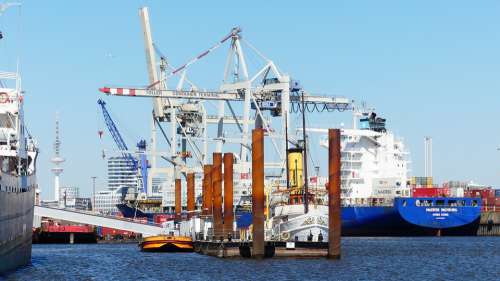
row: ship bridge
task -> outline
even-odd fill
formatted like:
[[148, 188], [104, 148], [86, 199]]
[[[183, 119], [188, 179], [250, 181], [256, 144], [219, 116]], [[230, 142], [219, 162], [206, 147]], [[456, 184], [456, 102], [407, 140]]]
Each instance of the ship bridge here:
[[166, 229], [158, 225], [144, 223], [133, 221], [123, 218], [119, 218], [74, 210], [56, 208], [36, 205], [34, 211], [35, 216], [46, 217], [79, 223], [106, 227], [139, 233], [149, 236], [152, 235], [158, 235], [166, 232]]

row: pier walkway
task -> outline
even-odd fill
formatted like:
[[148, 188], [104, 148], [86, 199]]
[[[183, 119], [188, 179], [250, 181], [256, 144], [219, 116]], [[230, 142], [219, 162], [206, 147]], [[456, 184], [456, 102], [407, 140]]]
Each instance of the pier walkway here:
[[35, 216], [47, 217], [57, 219], [79, 223], [106, 227], [139, 233], [147, 235], [158, 235], [164, 233], [165, 229], [158, 225], [144, 223], [113, 217], [96, 214], [92, 213], [73, 210], [48, 207], [36, 205], [34, 211]]

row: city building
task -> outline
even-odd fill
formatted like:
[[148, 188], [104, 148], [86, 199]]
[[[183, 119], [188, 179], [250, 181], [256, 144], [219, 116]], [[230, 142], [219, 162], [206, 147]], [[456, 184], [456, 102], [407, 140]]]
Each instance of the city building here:
[[124, 186], [129, 187], [137, 188], [137, 176], [136, 172], [130, 164], [129, 160], [128, 160], [122, 156], [113, 156], [108, 158], [107, 163], [108, 188], [113, 189], [120, 188]]
[[108, 158], [107, 163], [107, 180], [108, 184], [107, 189], [96, 192], [95, 199], [95, 210], [104, 214], [113, 214], [119, 211], [118, 210], [115, 205], [122, 203], [129, 188], [137, 189], [138, 184], [137, 173], [133, 168], [128, 160], [122, 156], [113, 156]]
[[75, 198], [75, 207], [73, 207], [77, 210], [90, 211], [92, 210], [92, 199], [90, 198], [82, 197], [79, 197]]
[[61, 186], [60, 188], [59, 199], [60, 205], [66, 208], [75, 208], [76, 204], [76, 200], [79, 196], [79, 188], [75, 186]]
[[123, 198], [125, 197], [128, 187], [124, 186], [118, 188], [108, 188], [108, 189], [96, 192], [95, 197], [95, 211], [99, 212], [103, 214], [114, 214], [118, 212], [116, 205], [123, 202]]

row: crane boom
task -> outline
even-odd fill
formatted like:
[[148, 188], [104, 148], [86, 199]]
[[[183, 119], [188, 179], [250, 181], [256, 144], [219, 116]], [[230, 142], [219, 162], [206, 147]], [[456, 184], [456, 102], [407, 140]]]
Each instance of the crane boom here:
[[[208, 100], [244, 101], [244, 93], [239, 91], [237, 92], [209, 91], [203, 91], [167, 90], [159, 89], [137, 88], [120, 88], [104, 87], [99, 89], [99, 91], [107, 95], [120, 96], [145, 97], [156, 98], [171, 98]], [[334, 108], [346, 109], [351, 106], [352, 102], [350, 99], [342, 97], [328, 96], [318, 96], [306, 94], [304, 96], [304, 102], [307, 104], [323, 104], [329, 107]], [[297, 96], [292, 95], [290, 98], [290, 103], [299, 103], [303, 100]]]
[[99, 99], [98, 102], [102, 110], [103, 115], [106, 125], [116, 144], [121, 152], [123, 157], [128, 161], [130, 166], [136, 171], [138, 166], [137, 160], [133, 157], [131, 153], [127, 152], [128, 148], [117, 128], [108, 111], [106, 107], [106, 103], [101, 99]]
[[104, 87], [99, 89], [99, 91], [107, 95], [126, 96], [148, 97], [157, 98], [155, 97], [168, 98], [181, 98], [196, 99], [219, 100], [243, 100], [243, 94], [226, 92], [214, 91], [195, 91], [173, 90], [154, 89], [136, 88], [118, 88]]

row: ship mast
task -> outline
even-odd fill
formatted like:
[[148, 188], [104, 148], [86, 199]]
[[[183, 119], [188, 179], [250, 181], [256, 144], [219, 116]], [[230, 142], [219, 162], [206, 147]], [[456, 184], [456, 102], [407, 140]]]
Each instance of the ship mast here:
[[301, 92], [302, 117], [303, 147], [303, 155], [304, 183], [304, 213], [307, 214], [308, 212], [308, 192], [309, 194], [308, 185], [308, 180], [307, 159], [307, 143], [306, 139], [307, 135], [306, 136], [305, 111], [304, 93], [302, 90]]
[[[288, 155], [289, 151], [288, 136], [288, 122], [284, 122], [285, 128], [285, 151], [286, 151], [285, 155], [286, 165], [286, 185], [288, 191], [290, 187], [290, 182], [289, 159]], [[284, 117], [286, 121], [288, 117], [288, 112], [284, 112]]]

